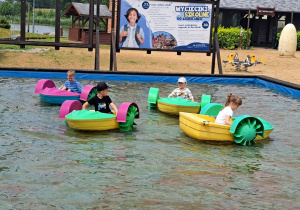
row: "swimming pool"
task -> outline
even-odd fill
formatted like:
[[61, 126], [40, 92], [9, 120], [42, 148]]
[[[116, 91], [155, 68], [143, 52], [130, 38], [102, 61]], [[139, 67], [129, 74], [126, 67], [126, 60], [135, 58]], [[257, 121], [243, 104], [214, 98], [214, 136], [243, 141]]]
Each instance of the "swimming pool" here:
[[[112, 87], [108, 94], [117, 106], [125, 101], [138, 103], [140, 110], [140, 118], [134, 121], [138, 124], [133, 132], [121, 132], [117, 130], [98, 132], [82, 132], [71, 129], [58, 119], [59, 106], [44, 104], [34, 92], [34, 88], [39, 78], [1, 76], [0, 81], [0, 114], [1, 118], [0, 175], [1, 182], [0, 207], [4, 209], [82, 209], [151, 209], [169, 209], [230, 208], [236, 209], [245, 208], [266, 209], [299, 208], [300, 158], [300, 141], [299, 120], [300, 100], [270, 89], [257, 87], [250, 84], [226, 84], [189, 82], [188, 86], [198, 102], [203, 94], [211, 94], [213, 102], [223, 104], [227, 94], [232, 91], [243, 99], [243, 105], [233, 114], [237, 116], [243, 114], [262, 117], [276, 127], [268, 139], [248, 147], [233, 145], [210, 144], [197, 141], [186, 136], [178, 126], [178, 116], [170, 116], [155, 110], [148, 110], [147, 98], [150, 87], [160, 88], [160, 97], [165, 97], [176, 87], [176, 83], [168, 81], [159, 82], [118, 80], [106, 80]], [[95, 85], [99, 80], [80, 78], [81, 85]], [[65, 81], [65, 72], [61, 78], [51, 78], [57, 86]]]

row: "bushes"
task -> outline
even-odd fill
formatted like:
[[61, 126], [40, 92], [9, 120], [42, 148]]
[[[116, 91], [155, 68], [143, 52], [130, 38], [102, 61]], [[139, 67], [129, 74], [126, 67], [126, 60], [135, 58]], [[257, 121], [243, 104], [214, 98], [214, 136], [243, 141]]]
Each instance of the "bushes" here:
[[7, 20], [5, 19], [0, 19], [0, 28], [10, 29], [11, 27], [11, 26]]
[[[225, 28], [221, 26], [218, 29], [218, 35], [219, 45], [221, 49], [235, 49], [239, 47], [240, 39], [240, 34], [241, 30], [239, 27], [235, 27]], [[243, 49], [246, 48], [247, 34], [247, 32], [244, 28], [243, 30], [244, 32], [242, 38], [242, 47]], [[250, 46], [251, 40], [252, 31], [249, 28], [248, 42], [248, 46]]]
[[300, 50], [300, 31], [298, 31], [297, 34], [297, 50]]

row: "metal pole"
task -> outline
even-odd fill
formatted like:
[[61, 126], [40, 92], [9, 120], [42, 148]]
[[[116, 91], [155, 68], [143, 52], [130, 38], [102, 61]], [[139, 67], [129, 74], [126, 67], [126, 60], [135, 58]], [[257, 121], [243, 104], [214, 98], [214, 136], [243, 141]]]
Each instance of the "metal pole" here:
[[[112, 0], [112, 12], [111, 27], [111, 33], [115, 33], [115, 27], [116, 29], [115, 22], [115, 6], [116, 6], [115, 4], [115, 0]], [[112, 71], [113, 71], [114, 59], [113, 51], [113, 47], [115, 48], [115, 46], [113, 46], [113, 39], [112, 41], [111, 39], [110, 54], [110, 65], [109, 70]], [[112, 34], [111, 38], [115, 38], [114, 34]]]
[[[216, 2], [215, 0], [213, 5], [217, 6], [215, 7], [214, 20], [214, 28], [215, 26], [214, 37], [217, 33], [218, 29], [218, 22], [219, 12], [219, 8], [220, 0], [217, 0]], [[214, 43], [215, 43], [213, 48], [212, 63], [211, 70], [211, 74], [214, 74], [215, 72], [215, 67], [216, 51], [216, 39], [214, 39]], [[220, 73], [220, 68], [219, 71]]]
[[[61, 7], [60, 0], [56, 0], [56, 11], [55, 26], [55, 43], [59, 43], [60, 41], [60, 11]], [[59, 50], [59, 47], [57, 46], [55, 46], [55, 50]]]
[[249, 36], [249, 32], [250, 18], [250, 14], [251, 12], [249, 7], [248, 18], [247, 31], [246, 47], [246, 51], [248, 48], [248, 44]]
[[90, 0], [90, 8], [89, 12], [90, 10], [89, 17], [89, 42], [90, 48], [89, 46], [88, 51], [93, 51], [93, 40], [94, 24], [94, 0]]
[[28, 25], [27, 32], [29, 33], [30, 19], [30, 4], [28, 1], [28, 19], [27, 23], [28, 21]]
[[[21, 42], [25, 42], [26, 22], [26, 0], [21, 0], [21, 17], [20, 32], [20, 40]], [[26, 45], [22, 44], [21, 43], [20, 48], [24, 49]]]
[[34, 26], [35, 12], [35, 0], [33, 0], [33, 21], [32, 26], [33, 24], [32, 33], [34, 33]]
[[95, 52], [95, 70], [100, 70], [99, 53], [99, 24], [100, 8], [100, 0], [97, 0], [97, 7], [96, 12], [97, 10], [96, 19], [96, 35]]
[[242, 42], [243, 34], [243, 30], [241, 26], [240, 38], [239, 47], [240, 50], [242, 47]]

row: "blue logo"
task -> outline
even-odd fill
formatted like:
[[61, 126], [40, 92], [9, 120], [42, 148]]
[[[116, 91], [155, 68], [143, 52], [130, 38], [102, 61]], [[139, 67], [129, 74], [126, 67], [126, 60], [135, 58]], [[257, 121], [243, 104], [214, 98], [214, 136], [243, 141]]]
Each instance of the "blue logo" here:
[[202, 28], [207, 29], [209, 27], [209, 23], [206, 21], [205, 20], [202, 24]]
[[150, 6], [149, 2], [145, 1], [142, 3], [142, 7], [145, 9], [148, 9]]

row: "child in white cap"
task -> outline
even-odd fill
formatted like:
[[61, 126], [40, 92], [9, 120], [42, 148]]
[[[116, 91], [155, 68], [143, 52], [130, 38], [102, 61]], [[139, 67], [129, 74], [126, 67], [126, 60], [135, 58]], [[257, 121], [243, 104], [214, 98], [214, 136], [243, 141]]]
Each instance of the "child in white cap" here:
[[191, 92], [187, 87], [186, 89], [187, 84], [187, 80], [183, 77], [182, 77], [178, 79], [178, 88], [174, 89], [170, 95], [167, 97], [180, 97], [184, 99], [190, 100], [194, 102], [194, 98]]

